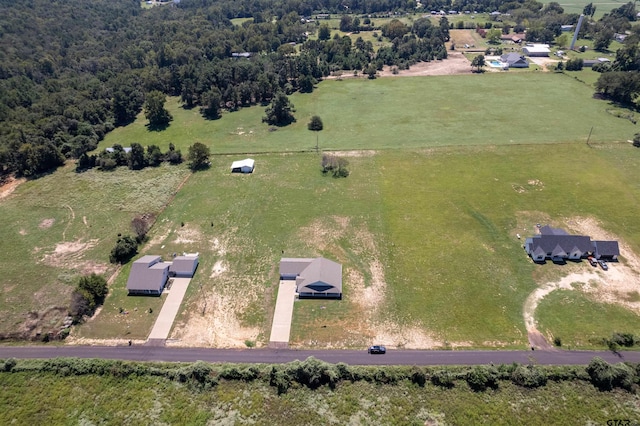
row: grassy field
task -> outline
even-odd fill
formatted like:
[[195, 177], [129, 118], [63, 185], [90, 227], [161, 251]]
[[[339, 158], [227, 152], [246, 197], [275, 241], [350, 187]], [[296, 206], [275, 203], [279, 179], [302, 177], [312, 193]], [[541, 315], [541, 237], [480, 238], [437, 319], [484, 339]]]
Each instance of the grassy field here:
[[[613, 9], [618, 8], [629, 2], [622, 0], [617, 0], [602, 2], [586, 0], [574, 0], [576, 1], [564, 2], [565, 1], [559, 2], [565, 13], [570, 13], [581, 14], [587, 4], [592, 3], [596, 8], [596, 12], [593, 19], [600, 19], [604, 14], [609, 12]], [[549, 3], [552, 0], [542, 0], [543, 4]]]
[[290, 97], [296, 109], [297, 123], [272, 131], [261, 120], [265, 110], [259, 106], [224, 115], [220, 120], [206, 121], [201, 118], [197, 109], [185, 110], [179, 107], [176, 99], [169, 100], [168, 106], [175, 119], [165, 132], [148, 132], [143, 116], [134, 124], [111, 132], [101, 144], [102, 148], [118, 143], [127, 146], [133, 142], [154, 143], [166, 150], [171, 141], [186, 154], [187, 147], [197, 141], [207, 144], [214, 153], [250, 153], [310, 150], [315, 146], [315, 134], [305, 129], [311, 115], [320, 115], [325, 125], [319, 136], [320, 149], [388, 149], [444, 146], [570, 143], [586, 141], [591, 126], [595, 125], [591, 141], [627, 141], [636, 131], [632, 123], [607, 114], [608, 102], [593, 100], [593, 89], [563, 74], [534, 72], [530, 73], [487, 73], [483, 75], [410, 78], [350, 79], [322, 82], [312, 94], [295, 94]]
[[[161, 210], [188, 174], [185, 167], [75, 174], [70, 166], [48, 176], [22, 184], [12, 196], [2, 201], [4, 245], [3, 272], [3, 328], [16, 328], [29, 310], [43, 312], [48, 306], [64, 306], [77, 274], [90, 269], [109, 273], [114, 270], [105, 263], [118, 232], [127, 232], [132, 216], [143, 212], [161, 213], [142, 252], [170, 258], [173, 253], [200, 251], [202, 260], [172, 334], [183, 341], [195, 341], [208, 334], [201, 344], [220, 345], [267, 341], [275, 295], [278, 259], [282, 256], [325, 256], [342, 262], [345, 269], [345, 300], [329, 304], [306, 301], [295, 304], [292, 344], [359, 347], [375, 338], [401, 345], [458, 343], [470, 346], [518, 347], [527, 343], [522, 317], [522, 303], [540, 280], [558, 278], [560, 271], [541, 272], [528, 261], [514, 236], [516, 231], [544, 221], [560, 226], [574, 215], [594, 217], [637, 249], [640, 235], [632, 213], [638, 209], [638, 169], [634, 149], [625, 142], [635, 131], [631, 121], [616, 116], [608, 103], [592, 99], [592, 88], [566, 75], [547, 73], [523, 74], [324, 81], [312, 95], [292, 95], [299, 119], [294, 125], [271, 132], [260, 120], [263, 108], [248, 108], [214, 121], [203, 120], [196, 110], [183, 110], [174, 98], [168, 103], [175, 120], [165, 132], [147, 132], [144, 119], [110, 134], [102, 147], [118, 143], [158, 144], [166, 150], [170, 141], [185, 153], [194, 140], [209, 144], [214, 154], [211, 169], [192, 175], [165, 210]], [[112, 293], [97, 318], [73, 333], [80, 337], [145, 339], [163, 300], [126, 297], [124, 288], [129, 270], [126, 265], [112, 284]], [[347, 153], [352, 174], [346, 179], [335, 180], [320, 173], [320, 156], [312, 151], [316, 136], [306, 129], [307, 116], [320, 114], [326, 126], [319, 136], [321, 149], [364, 150]], [[241, 156], [227, 153], [251, 153], [258, 163], [252, 176], [230, 175], [229, 164]], [[584, 144], [593, 125], [590, 147]], [[25, 272], [22, 259], [34, 265]], [[421, 336], [409, 336], [403, 330], [411, 330]]]
[[119, 378], [90, 375], [70, 377], [49, 374], [1, 373], [0, 381], [0, 423], [5, 424], [74, 424], [83, 423], [111, 425], [132, 424], [241, 424], [274, 425], [307, 424], [321, 425], [338, 424], [365, 424], [412, 425], [437, 424], [537, 425], [558, 424], [605, 424], [611, 418], [640, 420], [637, 395], [623, 391], [601, 392], [585, 382], [549, 382], [545, 387], [533, 390], [521, 388], [508, 382], [501, 382], [498, 390], [473, 393], [463, 381], [449, 390], [428, 384], [423, 388], [405, 381], [392, 385], [378, 385], [361, 381], [356, 383], [344, 382], [332, 389], [324, 387], [314, 390], [306, 388], [294, 388], [279, 396], [275, 389], [262, 382], [243, 383], [223, 381], [212, 389], [201, 390], [165, 379], [151, 376]]

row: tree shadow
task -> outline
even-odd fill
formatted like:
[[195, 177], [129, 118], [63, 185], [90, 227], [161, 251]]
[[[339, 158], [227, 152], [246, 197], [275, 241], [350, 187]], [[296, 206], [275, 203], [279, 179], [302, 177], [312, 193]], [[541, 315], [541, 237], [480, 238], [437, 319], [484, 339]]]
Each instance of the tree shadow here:
[[150, 123], [146, 124], [147, 131], [152, 132], [160, 132], [166, 130], [170, 125], [170, 123], [164, 123], [158, 124], [160, 123], [153, 124]]

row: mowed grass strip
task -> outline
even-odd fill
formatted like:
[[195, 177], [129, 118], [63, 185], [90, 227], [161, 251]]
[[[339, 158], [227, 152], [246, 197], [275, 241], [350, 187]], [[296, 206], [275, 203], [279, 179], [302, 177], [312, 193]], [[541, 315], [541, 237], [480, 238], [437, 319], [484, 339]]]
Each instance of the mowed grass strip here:
[[198, 108], [184, 110], [176, 98], [169, 99], [166, 105], [175, 118], [170, 126], [162, 132], [148, 132], [143, 113], [134, 124], [112, 131], [101, 144], [101, 149], [117, 143], [127, 147], [134, 142], [159, 145], [164, 152], [171, 142], [185, 154], [188, 147], [197, 141], [204, 143], [215, 153], [252, 153], [314, 150], [316, 143], [316, 134], [306, 129], [312, 115], [320, 115], [325, 127], [318, 135], [320, 149], [382, 149], [474, 145], [552, 144], [585, 142], [593, 126], [590, 142], [613, 142], [631, 139], [636, 130], [631, 122], [606, 113], [611, 107], [608, 102], [593, 99], [593, 89], [565, 74], [531, 72], [527, 73], [486, 73], [482, 75], [396, 78], [328, 80], [321, 82], [312, 94], [293, 94], [290, 99], [295, 106], [297, 123], [281, 128], [271, 127], [261, 122], [265, 108], [257, 106], [225, 114], [220, 120], [207, 121], [200, 116]]

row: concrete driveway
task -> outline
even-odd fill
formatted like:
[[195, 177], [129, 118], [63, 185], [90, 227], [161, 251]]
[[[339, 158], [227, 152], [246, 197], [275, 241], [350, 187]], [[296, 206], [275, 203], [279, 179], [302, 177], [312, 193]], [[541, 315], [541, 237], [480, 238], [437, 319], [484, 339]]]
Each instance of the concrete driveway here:
[[170, 290], [165, 290], [168, 294], [148, 339], [167, 339], [176, 316], [178, 312], [187, 289], [192, 278], [172, 278], [173, 280]]
[[288, 346], [295, 297], [296, 285], [294, 280], [285, 280], [280, 281], [276, 303], [274, 314], [270, 339], [270, 346], [283, 347]]

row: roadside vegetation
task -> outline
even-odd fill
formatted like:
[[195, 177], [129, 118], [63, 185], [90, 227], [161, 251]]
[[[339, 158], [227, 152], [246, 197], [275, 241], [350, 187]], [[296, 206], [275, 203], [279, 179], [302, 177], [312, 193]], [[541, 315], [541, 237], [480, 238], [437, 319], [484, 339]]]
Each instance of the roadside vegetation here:
[[318, 424], [347, 423], [355, 418], [364, 423], [405, 424], [466, 424], [483, 422], [502, 425], [518, 424], [581, 423], [604, 424], [610, 418], [640, 419], [635, 391], [638, 385], [637, 366], [620, 363], [612, 366], [596, 358], [586, 367], [565, 367], [510, 365], [464, 367], [370, 367], [329, 364], [310, 358], [283, 365], [218, 365], [199, 362], [188, 364], [142, 363], [102, 360], [65, 359], [39, 360], [1, 360], [0, 421], [4, 424], [38, 421], [55, 423], [76, 422], [99, 422], [104, 424], [141, 423], [179, 423], [202, 424], [213, 422], [289, 424], [307, 422]]

